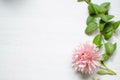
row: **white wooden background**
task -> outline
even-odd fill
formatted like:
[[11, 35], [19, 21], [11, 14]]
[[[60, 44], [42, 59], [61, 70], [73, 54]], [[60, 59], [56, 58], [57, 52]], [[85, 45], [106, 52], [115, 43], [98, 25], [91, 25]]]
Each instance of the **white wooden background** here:
[[[87, 10], [87, 5], [84, 3], [78, 3], [77, 0], [0, 0], [0, 80], [88, 80], [83, 78], [72, 69], [71, 64], [72, 52], [76, 45], [80, 44], [78, 43], [83, 43], [87, 41], [91, 42], [93, 37], [94, 36], [88, 36], [84, 34], [85, 25], [87, 16], [88, 15]], [[118, 42], [118, 47], [116, 52], [114, 55], [107, 63], [108, 66], [117, 72], [117, 76], [97, 76], [99, 77], [103, 80], [120, 80], [120, 34], [120, 30], [119, 28], [118, 33], [114, 38], [114, 42]], [[96, 3], [101, 3], [105, 1], [108, 1], [112, 3], [111, 5], [111, 9], [110, 13], [116, 16], [114, 20], [119, 20], [120, 18], [120, 0], [91, 0]]]

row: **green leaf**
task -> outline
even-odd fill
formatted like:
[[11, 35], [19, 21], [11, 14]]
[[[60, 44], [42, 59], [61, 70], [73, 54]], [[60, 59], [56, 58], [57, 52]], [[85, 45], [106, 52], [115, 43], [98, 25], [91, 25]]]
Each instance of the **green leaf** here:
[[107, 42], [106, 44], [105, 42], [105, 46], [106, 54], [110, 56], [113, 54], [116, 49], [116, 43], [113, 44], [109, 42]]
[[86, 1], [84, 0], [76, 0], [79, 2]]
[[104, 27], [103, 32], [105, 34], [109, 32], [114, 30], [113, 27], [113, 23], [115, 22], [112, 21], [107, 23], [106, 23]]
[[106, 9], [106, 11], [104, 13], [108, 15], [108, 11], [110, 6], [110, 2], [105, 2], [103, 3], [99, 6]]
[[97, 47], [100, 48], [102, 44], [101, 45], [102, 39], [102, 35], [100, 34], [96, 36], [95, 37], [93, 41], [94, 45], [95, 43]]
[[95, 18], [94, 16], [88, 16], [87, 21], [87, 25], [92, 22], [94, 22]]
[[87, 34], [94, 32], [98, 27], [97, 23], [93, 22], [92, 22], [88, 24], [86, 29], [85, 32]]
[[100, 23], [99, 25], [100, 31], [103, 31], [105, 24], [106, 23]]
[[119, 26], [120, 25], [120, 21], [118, 21], [113, 24], [113, 28], [116, 30]]
[[90, 1], [92, 0], [76, 0], [79, 2], [86, 1], [88, 3], [92, 2]]
[[100, 5], [94, 4], [93, 3], [93, 7], [96, 12], [96, 14], [101, 13], [102, 13], [106, 12], [106, 9], [102, 7], [98, 6]]
[[113, 31], [111, 31], [109, 32], [104, 34], [104, 38], [107, 40], [111, 38], [113, 34]]
[[111, 15], [99, 14], [99, 16], [104, 22], [108, 22], [110, 20], [115, 16]]
[[106, 15], [104, 14], [99, 14], [99, 17], [105, 22], [109, 21], [108, 20]]
[[88, 10], [90, 15], [95, 15], [96, 13], [93, 7], [93, 4], [89, 4], [88, 6]]
[[100, 6], [107, 9], [110, 7], [110, 2], [105, 2], [100, 5]]
[[88, 8], [90, 16], [91, 15], [98, 15], [100, 13], [105, 13], [107, 11], [106, 8], [100, 7], [99, 5], [95, 4], [91, 4], [93, 3], [89, 4]]
[[116, 73], [112, 71], [106, 70], [100, 70], [96, 73], [102, 75], [108, 75], [106, 74], [112, 75], [116, 75]]
[[102, 30], [102, 34], [103, 34], [105, 39], [107, 40], [111, 38], [114, 32], [113, 25], [114, 21], [113, 23], [112, 21], [107, 23], [103, 26], [105, 27], [101, 29], [104, 29]]
[[104, 61], [108, 60], [109, 56], [106, 54], [102, 54], [103, 61]]
[[107, 19], [108, 20], [110, 20], [115, 17], [112, 15], [106, 15]]

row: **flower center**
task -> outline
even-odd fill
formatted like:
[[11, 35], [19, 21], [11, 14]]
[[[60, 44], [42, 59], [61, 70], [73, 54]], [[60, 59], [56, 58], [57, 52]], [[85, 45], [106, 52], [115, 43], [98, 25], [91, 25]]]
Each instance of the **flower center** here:
[[85, 53], [80, 54], [83, 56]]

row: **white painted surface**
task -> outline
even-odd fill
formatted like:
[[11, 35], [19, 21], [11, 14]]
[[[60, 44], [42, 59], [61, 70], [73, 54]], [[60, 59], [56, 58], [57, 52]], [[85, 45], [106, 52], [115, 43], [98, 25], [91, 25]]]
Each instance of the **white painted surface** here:
[[[92, 41], [93, 36], [88, 36], [84, 34], [85, 24], [87, 15], [87, 5], [84, 3], [79, 3], [75, 0], [0, 0], [0, 80], [87, 80], [85, 79], [84, 79], [71, 68], [71, 64], [72, 52], [76, 45], [88, 41]], [[107, 64], [111, 68], [117, 72], [117, 76], [100, 76], [101, 80], [120, 80], [120, 53], [119, 55], [120, 49], [120, 44], [119, 39], [120, 41], [120, 36], [118, 33], [118, 36], [114, 37], [114, 41], [118, 43], [118, 48], [116, 52], [116, 53]], [[110, 1], [112, 7], [110, 13], [116, 16], [114, 20], [119, 20], [120, 18], [120, 4], [119, 6], [120, 1], [118, 0], [92, 0], [96, 3], [101, 3], [104, 1]]]

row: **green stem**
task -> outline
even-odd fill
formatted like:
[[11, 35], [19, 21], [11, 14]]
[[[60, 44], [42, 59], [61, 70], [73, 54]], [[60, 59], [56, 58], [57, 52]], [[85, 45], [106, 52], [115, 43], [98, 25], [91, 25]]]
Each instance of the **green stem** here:
[[116, 72], [112, 70], [106, 66], [105, 67], [108, 71], [114, 75], [116, 75]]
[[116, 75], [116, 72], [112, 70], [105, 65], [103, 61], [101, 61], [101, 64], [105, 69], [106, 70], [108, 71], [108, 74]]
[[90, 1], [86, 0], [84, 1], [88, 4], [92, 3]]

